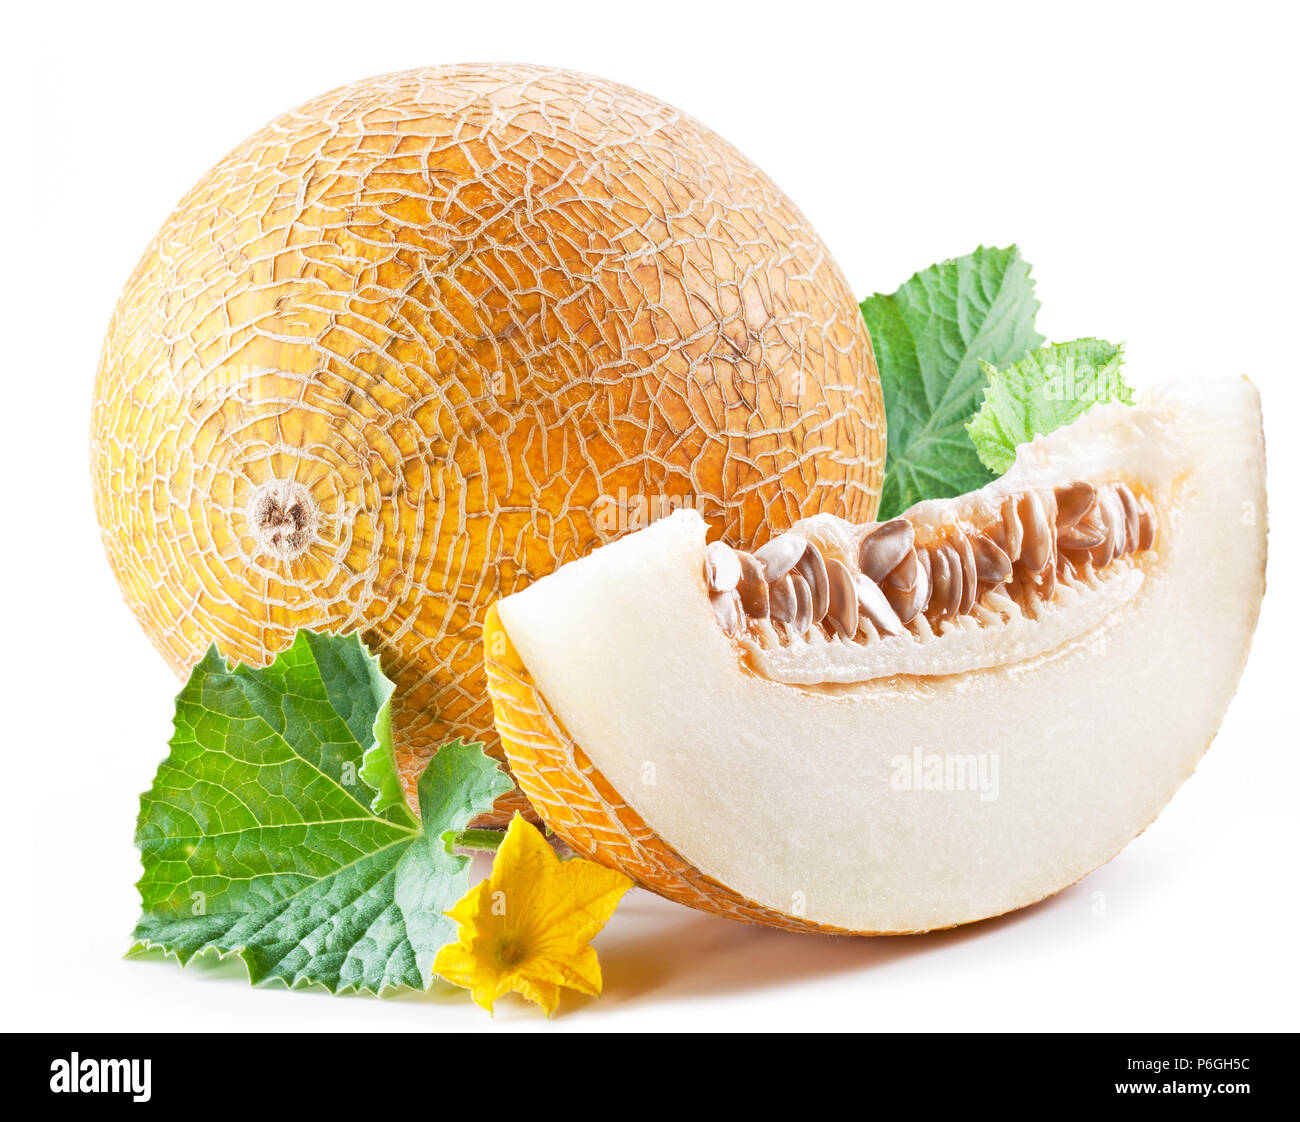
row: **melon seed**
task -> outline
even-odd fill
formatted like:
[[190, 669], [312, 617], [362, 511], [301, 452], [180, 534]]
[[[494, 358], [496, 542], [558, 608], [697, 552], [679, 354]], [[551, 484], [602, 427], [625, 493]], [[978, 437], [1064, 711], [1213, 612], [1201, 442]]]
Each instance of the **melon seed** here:
[[1021, 494], [1016, 511], [1024, 536], [1020, 559], [1027, 570], [1034, 573], [1041, 571], [1052, 558], [1052, 528], [1048, 521], [1042, 499], [1036, 491], [1030, 490]]
[[1063, 550], [1076, 551], [1087, 551], [1099, 545], [1104, 541], [1106, 534], [1105, 528], [1089, 517], [1074, 522], [1058, 530], [1058, 547]]
[[744, 618], [739, 598], [734, 590], [722, 592], [714, 592], [710, 594], [710, 599], [715, 615], [725, 632], [730, 635], [736, 634], [742, 629]]
[[879, 632], [890, 635], [897, 635], [903, 632], [904, 624], [879, 585], [864, 574], [855, 574], [854, 585], [857, 595], [859, 612], [867, 617]]
[[805, 580], [810, 590], [812, 623], [821, 622], [826, 616], [829, 606], [829, 586], [826, 562], [817, 546], [810, 541], [796, 565], [796, 570]]
[[795, 566], [802, 556], [808, 544], [807, 540], [798, 534], [786, 532], [771, 540], [755, 551], [754, 555], [763, 568], [765, 578], [771, 583], [788, 574]]
[[933, 588], [926, 614], [937, 622], [955, 614], [961, 598], [961, 576], [960, 563], [953, 548], [944, 542], [930, 549], [930, 557]]
[[796, 618], [797, 604], [792, 577], [788, 574], [769, 584], [770, 617], [777, 622], [789, 624]]
[[1058, 534], [1061, 528], [1074, 524], [1090, 510], [1096, 499], [1096, 490], [1090, 483], [1081, 480], [1053, 489], [1057, 507], [1057, 520]]
[[1015, 496], [1010, 496], [1003, 502], [1001, 510], [1003, 538], [1002, 548], [1011, 562], [1017, 562], [1020, 558], [1023, 546], [1023, 531], [1017, 511], [1017, 501]]
[[1137, 549], [1140, 536], [1140, 522], [1141, 512], [1136, 498], [1130, 488], [1125, 484], [1121, 482], [1115, 485], [1115, 492], [1124, 515], [1125, 535], [1125, 545], [1119, 552], [1124, 553], [1132, 552]]
[[841, 639], [852, 640], [858, 629], [859, 616], [858, 609], [858, 598], [853, 577], [846, 565], [832, 557], [826, 561], [824, 570], [827, 578], [828, 598], [828, 610], [825, 616]]
[[974, 553], [969, 539], [965, 534], [958, 532], [953, 545], [960, 563], [961, 587], [961, 595], [957, 613], [964, 615], [971, 611], [978, 591], [978, 581]]
[[1150, 500], [1143, 496], [1138, 499], [1141, 513], [1140, 517], [1138, 543], [1138, 550], [1144, 551], [1151, 549], [1155, 543], [1156, 533], [1156, 511]]
[[1012, 564], [1006, 553], [986, 535], [979, 535], [972, 541], [977, 577], [981, 583], [991, 585], [1001, 584], [1010, 578], [1012, 571]]
[[739, 551], [737, 555], [741, 573], [737, 586], [743, 609], [750, 618], [766, 618], [769, 613], [769, 587], [764, 577], [761, 565], [751, 554]]
[[914, 530], [910, 522], [903, 518], [898, 518], [882, 524], [863, 538], [859, 547], [859, 568], [872, 580], [879, 583], [904, 560], [905, 556], [911, 551], [914, 543]]
[[910, 623], [930, 600], [930, 567], [921, 564], [914, 549], [910, 549], [881, 586], [891, 607], [903, 624]]
[[720, 541], [714, 541], [707, 545], [705, 553], [707, 581], [710, 589], [715, 592], [728, 592], [736, 588], [741, 576], [740, 562], [735, 551], [728, 545]]
[[813, 621], [812, 616], [813, 612], [812, 593], [806, 580], [797, 572], [788, 574], [788, 578], [792, 583], [795, 596], [796, 609], [791, 625], [795, 633], [801, 635], [807, 632], [812, 625]]

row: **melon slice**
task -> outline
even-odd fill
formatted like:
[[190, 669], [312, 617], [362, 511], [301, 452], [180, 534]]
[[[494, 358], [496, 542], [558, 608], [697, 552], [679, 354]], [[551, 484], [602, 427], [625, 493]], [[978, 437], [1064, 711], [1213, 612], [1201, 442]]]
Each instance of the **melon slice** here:
[[570, 845], [667, 897], [737, 918], [794, 928], [863, 933], [919, 932], [978, 920], [1040, 901], [1103, 863], [1151, 822], [1192, 770], [1219, 726], [1246, 660], [1264, 586], [1266, 531], [1263, 442], [1257, 393], [1245, 379], [1160, 384], [1133, 406], [1099, 405], [1072, 425], [1022, 447], [1009, 474], [969, 496], [919, 504], [890, 524], [858, 526], [820, 515], [748, 555], [706, 540], [706, 523], [687, 509], [571, 563], [493, 607], [486, 624], [486, 662], [496, 721], [515, 775], [535, 808]]

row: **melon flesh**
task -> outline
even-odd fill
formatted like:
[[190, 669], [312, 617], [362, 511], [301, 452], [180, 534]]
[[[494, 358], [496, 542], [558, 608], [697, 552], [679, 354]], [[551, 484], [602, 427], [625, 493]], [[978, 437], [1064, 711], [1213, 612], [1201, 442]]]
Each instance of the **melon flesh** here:
[[[1026, 905], [1064, 888], [1104, 862], [1151, 822], [1189, 774], [1218, 728], [1244, 665], [1263, 592], [1266, 539], [1263, 444], [1257, 393], [1243, 380], [1169, 382], [1146, 392], [1136, 406], [1099, 406], [1069, 427], [1022, 447], [1011, 473], [993, 487], [1047, 486], [1070, 479], [1129, 478], [1144, 487], [1159, 511], [1160, 534], [1135, 587], [1099, 619], [1083, 611], [1056, 645], [1022, 659], [1004, 650], [995, 665], [953, 673], [885, 672], [864, 681], [796, 684], [765, 678], [714, 618], [703, 577], [706, 524], [694, 511], [683, 511], [594, 552], [498, 603], [499, 623], [545, 705], [592, 766], [654, 835], [722, 892], [799, 923], [859, 932], [912, 932], [966, 923]], [[597, 858], [629, 868], [638, 842], [595, 846]], [[530, 745], [505, 736], [512, 763], [527, 768]], [[542, 816], [564, 820], [540, 798]], [[810, 665], [825, 657], [809, 646]]]

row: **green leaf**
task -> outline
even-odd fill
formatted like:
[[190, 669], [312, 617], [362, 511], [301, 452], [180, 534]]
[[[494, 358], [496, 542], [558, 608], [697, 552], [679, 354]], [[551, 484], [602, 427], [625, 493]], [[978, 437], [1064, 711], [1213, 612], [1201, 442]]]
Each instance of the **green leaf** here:
[[1016, 446], [1074, 421], [1098, 402], [1132, 403], [1133, 393], [1121, 375], [1123, 347], [1094, 338], [1086, 338], [1042, 348], [1001, 372], [985, 364], [988, 385], [979, 409], [967, 429], [982, 463], [996, 474], [1002, 474], [1014, 463]]
[[402, 800], [389, 729], [389, 702], [393, 687], [356, 636], [341, 637], [300, 631], [293, 644], [265, 669], [226, 665], [214, 646], [202, 658], [177, 698], [171, 751], [142, 800], [136, 838], [142, 857], [142, 916], [133, 934], [132, 952], [163, 950], [184, 964], [205, 951], [239, 955], [255, 984], [270, 981], [378, 993], [397, 987], [428, 988], [434, 954], [455, 935], [453, 922], [443, 914], [467, 889], [469, 858], [447, 852], [442, 835], [467, 828], [511, 783], [479, 745], [453, 741], [435, 755], [417, 785], [422, 818], [418, 822]]
[[981, 359], [1000, 367], [1019, 361], [1044, 341], [1033, 328], [1038, 305], [1029, 266], [1014, 246], [1004, 249], [979, 247], [970, 255], [938, 264], [913, 276], [891, 295], [874, 294], [860, 305], [872, 338], [881, 374], [888, 430], [886, 470], [878, 519], [889, 519], [919, 500], [960, 494], [988, 483], [992, 476], [979, 459], [964, 427], [975, 411], [985, 380]]

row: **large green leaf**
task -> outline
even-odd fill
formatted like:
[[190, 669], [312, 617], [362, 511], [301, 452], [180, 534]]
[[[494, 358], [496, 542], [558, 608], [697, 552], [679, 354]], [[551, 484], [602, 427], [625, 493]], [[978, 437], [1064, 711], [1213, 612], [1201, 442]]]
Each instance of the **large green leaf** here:
[[986, 379], [980, 361], [1003, 367], [1019, 360], [1044, 342], [1033, 327], [1038, 305], [1029, 266], [1014, 246], [1004, 249], [979, 247], [973, 254], [938, 264], [914, 275], [893, 294], [869, 296], [861, 305], [880, 367], [888, 427], [887, 461], [879, 519], [891, 518], [918, 500], [956, 495], [984, 485], [993, 477], [979, 459], [965, 427], [975, 411]]
[[449, 852], [443, 836], [462, 829], [511, 784], [479, 745], [454, 741], [437, 752], [417, 785], [422, 818], [417, 822], [402, 799], [389, 732], [389, 701], [393, 687], [357, 638], [303, 633], [268, 668], [228, 667], [214, 647], [207, 652], [178, 696], [171, 751], [142, 800], [137, 835], [145, 873], [139, 884], [143, 907], [132, 950], [164, 950], [184, 963], [204, 951], [239, 954], [255, 983], [271, 980], [377, 993], [396, 987], [427, 988], [434, 954], [454, 937], [454, 923], [443, 914], [467, 889], [468, 858]]

